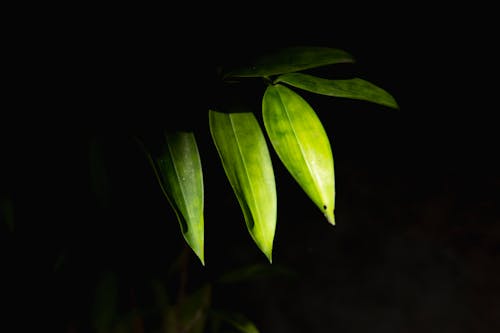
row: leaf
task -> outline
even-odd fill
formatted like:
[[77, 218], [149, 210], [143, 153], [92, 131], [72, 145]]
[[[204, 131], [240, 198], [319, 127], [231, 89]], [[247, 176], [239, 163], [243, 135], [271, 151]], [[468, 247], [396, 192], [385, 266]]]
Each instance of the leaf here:
[[239, 313], [220, 310], [212, 310], [212, 316], [231, 325], [232, 327], [236, 328], [239, 332], [244, 333], [259, 333], [259, 331], [253, 322], [252, 322], [245, 316]]
[[276, 191], [274, 173], [269, 152], [267, 146], [264, 135], [253, 113], [249, 112], [235, 113], [225, 113], [209, 110], [209, 122], [211, 134], [221, 160], [224, 170], [237, 198], [243, 213], [248, 231], [259, 248], [272, 263], [272, 250], [276, 224], [277, 206]]
[[304, 70], [317, 67], [341, 63], [351, 63], [355, 61], [350, 54], [340, 49], [324, 47], [308, 47], [298, 46], [296, 47], [283, 48], [256, 58], [253, 63], [248, 65], [231, 71], [225, 75], [225, 78], [232, 77], [265, 77]]
[[318, 117], [310, 105], [299, 95], [284, 85], [276, 84], [267, 87], [263, 97], [262, 106], [264, 124], [271, 142], [279, 158], [294, 178], [310, 198], [320, 209], [330, 223], [334, 226], [334, 210], [335, 190], [333, 157], [328, 137]]
[[174, 210], [179, 222], [182, 233], [185, 240], [198, 257], [204, 266], [204, 195], [202, 167], [196, 140], [192, 132], [174, 131], [165, 133], [165, 147], [162, 153], [158, 157], [154, 158], [148, 154], [162, 189], [170, 204]]
[[178, 319], [183, 332], [190, 333], [200, 333], [204, 332], [209, 307], [210, 307], [212, 292], [212, 288], [210, 284], [206, 284], [191, 294], [179, 304], [176, 304], [176, 309], [179, 316]]
[[367, 101], [386, 106], [391, 108], [398, 109], [398, 105], [393, 96], [383, 89], [369, 82], [359, 78], [347, 79], [339, 79], [331, 80], [318, 77], [307, 74], [299, 73], [290, 73], [279, 76], [273, 83], [282, 82], [303, 90], [319, 94], [330, 96], [348, 98]]
[[160, 301], [156, 306], [162, 318], [162, 332], [174, 332], [197, 333], [201, 333], [206, 331], [207, 318], [212, 298], [212, 288], [210, 284], [204, 284], [199, 288], [181, 298], [178, 303], [172, 304], [168, 304], [165, 285], [161, 282], [156, 282], [155, 289], [156, 293], [160, 293], [158, 301]]

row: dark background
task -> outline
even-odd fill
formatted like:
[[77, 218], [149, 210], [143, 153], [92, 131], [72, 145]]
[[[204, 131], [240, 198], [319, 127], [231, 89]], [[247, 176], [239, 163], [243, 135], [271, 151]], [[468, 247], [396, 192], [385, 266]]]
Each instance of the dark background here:
[[[331, 140], [336, 170], [336, 226], [330, 226], [284, 170], [273, 154], [278, 192], [278, 218], [272, 265], [294, 274], [278, 274], [214, 288], [213, 304], [246, 314], [264, 332], [497, 332], [500, 328], [499, 240], [499, 188], [495, 104], [486, 98], [491, 92], [486, 79], [491, 73], [487, 20], [470, 12], [466, 19], [426, 10], [361, 15], [356, 11], [325, 13], [318, 9], [289, 16], [256, 15], [247, 17], [219, 13], [203, 19], [172, 13], [165, 18], [151, 19], [107, 14], [81, 18], [75, 13], [52, 20], [17, 21], [8, 31], [5, 96], [2, 112], [1, 196], [13, 205], [14, 229], [2, 223], [3, 296], [8, 309], [3, 315], [18, 327], [34, 323], [67, 331], [69, 326], [88, 325], [95, 289], [103, 273], [112, 272], [119, 282], [123, 309], [130, 303], [130, 290], [139, 304], [147, 303], [148, 282], [153, 279], [170, 279], [169, 268], [185, 246], [175, 218], [134, 136], [154, 147], [165, 128], [194, 129], [204, 168], [206, 207], [206, 267], [202, 267], [192, 254], [188, 266], [189, 290], [239, 267], [268, 263], [249, 237], [237, 203], [224, 174], [208, 132], [207, 108], [224, 108], [227, 102], [243, 101], [257, 112], [264, 86], [258, 80], [243, 84], [244, 92], [227, 88], [218, 82], [215, 67], [241, 63], [265, 51], [285, 46], [304, 45], [336, 47], [346, 50], [356, 58], [356, 64], [325, 69], [326, 74], [361, 77], [389, 91], [399, 103], [400, 111], [368, 103], [303, 94], [320, 116]], [[101, 156], [106, 177], [95, 193], [91, 169], [91, 154]], [[474, 17], [479, 20], [472, 30], [470, 22]]]

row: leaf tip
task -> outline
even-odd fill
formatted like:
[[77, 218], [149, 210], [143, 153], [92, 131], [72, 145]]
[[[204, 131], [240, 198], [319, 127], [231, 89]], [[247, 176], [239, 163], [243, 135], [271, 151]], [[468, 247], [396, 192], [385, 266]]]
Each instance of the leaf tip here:
[[191, 247], [196, 256], [199, 260], [201, 262], [202, 266], [206, 266], [205, 265], [204, 253], [203, 250], [200, 250], [196, 251], [194, 247]]
[[270, 263], [272, 264], [272, 256], [273, 246], [272, 244], [265, 246], [263, 245], [265, 244], [260, 243], [258, 246], [269, 262]]
[[335, 224], [335, 217], [333, 212], [325, 212], [325, 216], [327, 220], [330, 224], [334, 226]]
[[205, 262], [204, 253], [203, 244], [198, 248], [192, 246], [192, 248], [194, 252], [200, 261], [203, 267], [204, 265], [205, 267]]

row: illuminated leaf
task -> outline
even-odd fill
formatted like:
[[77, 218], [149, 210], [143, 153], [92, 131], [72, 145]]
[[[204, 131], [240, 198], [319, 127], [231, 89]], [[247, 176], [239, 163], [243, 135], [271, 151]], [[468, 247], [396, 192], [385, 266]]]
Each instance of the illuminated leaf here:
[[355, 61], [350, 54], [345, 51], [339, 49], [324, 47], [291, 47], [274, 50], [276, 51], [261, 56], [257, 58], [249, 65], [235, 69], [226, 74], [225, 77], [264, 77], [304, 70], [312, 68], [340, 63], [351, 63]]
[[163, 191], [176, 214], [185, 240], [204, 265], [204, 194], [202, 168], [198, 149], [193, 132], [165, 132], [165, 147], [161, 154], [154, 158], [150, 156], [150, 158]]
[[299, 73], [290, 73], [279, 76], [273, 83], [282, 82], [301, 89], [318, 94], [330, 96], [347, 98], [367, 101], [397, 109], [398, 106], [393, 96], [383, 89], [369, 82], [359, 78], [347, 79], [337, 79], [331, 80], [318, 77], [307, 74]]
[[239, 113], [225, 113], [209, 110], [209, 122], [211, 134], [226, 174], [241, 207], [249, 233], [259, 248], [266, 256], [272, 263], [272, 249], [276, 223], [277, 205], [275, 181], [273, 168], [264, 135], [253, 113], [249, 112]]
[[332, 153], [328, 137], [318, 117], [310, 105], [299, 95], [290, 89], [280, 84], [267, 86], [263, 97], [262, 108], [264, 124], [271, 142], [279, 158], [294, 178], [310, 198], [321, 210], [330, 223], [335, 225], [334, 216], [335, 184], [334, 179], [334, 166]]

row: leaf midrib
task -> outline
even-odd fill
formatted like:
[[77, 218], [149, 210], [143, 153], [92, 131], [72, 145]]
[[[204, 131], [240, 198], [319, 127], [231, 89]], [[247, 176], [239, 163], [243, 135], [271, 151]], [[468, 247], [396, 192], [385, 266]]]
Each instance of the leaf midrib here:
[[[231, 126], [232, 131], [235, 138], [239, 154], [241, 160], [245, 171], [245, 175], [250, 185], [250, 190], [254, 208], [257, 212], [257, 216], [259, 221], [261, 220], [261, 214], [256, 201], [255, 198], [255, 194], [253, 190], [253, 181], [252, 183], [250, 176], [249, 178], [249, 173], [243, 156], [241, 146], [236, 133], [234, 124], [232, 119], [232, 115], [229, 115], [229, 118]], [[252, 227], [252, 230], [255, 224], [255, 217], [254, 220]], [[252, 214], [252, 210], [249, 205], [249, 209], [251, 210], [251, 216]]]
[[[188, 205], [187, 205], [185, 193], [181, 179], [178, 172], [173, 153], [170, 143], [169, 143], [167, 139], [167, 145], [171, 159], [174, 171], [175, 171], [176, 178], [177, 178], [180, 190], [181, 191], [182, 201], [184, 205], [183, 209], [188, 216], [189, 220], [193, 219], [192, 218], [190, 213], [188, 209], [187, 210]], [[189, 227], [186, 231], [187, 232], [189, 231]]]
[[315, 186], [314, 185], [314, 190], [319, 197], [323, 202], [323, 196], [317, 190], [317, 189], [319, 185], [317, 182], [317, 173], [314, 172], [308, 162], [305, 156], [304, 150], [299, 140], [298, 141], [298, 136], [296, 131], [291, 120], [286, 104], [284, 103], [280, 93], [278, 89], [278, 94], [280, 101], [283, 106], [288, 121], [293, 132], [294, 136], [296, 140], [295, 140], [300, 150], [302, 159], [305, 163], [309, 171], [309, 173]]

